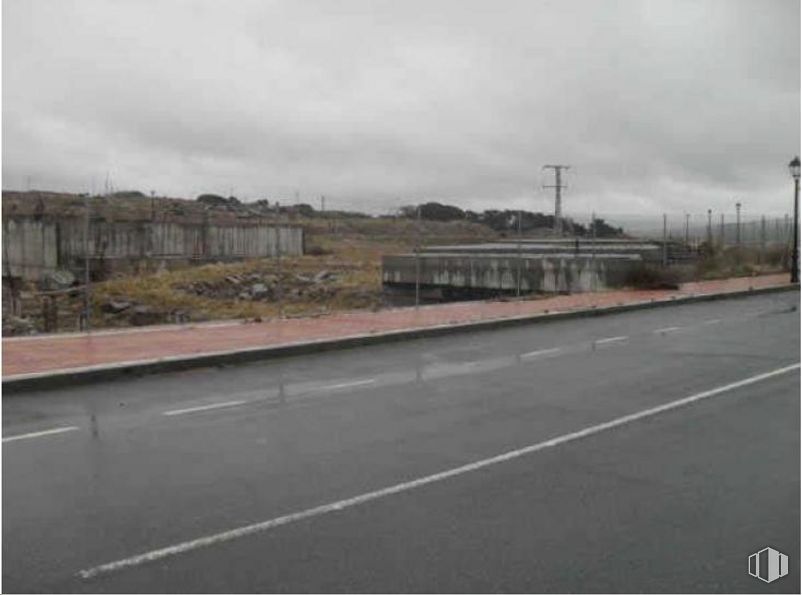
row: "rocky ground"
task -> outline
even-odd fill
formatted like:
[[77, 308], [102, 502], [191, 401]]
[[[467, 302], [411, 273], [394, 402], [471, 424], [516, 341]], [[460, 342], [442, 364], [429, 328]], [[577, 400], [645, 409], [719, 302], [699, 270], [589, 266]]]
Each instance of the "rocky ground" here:
[[[301, 219], [307, 235], [307, 255], [300, 257], [211, 264], [147, 274], [119, 276], [93, 284], [91, 328], [109, 328], [228, 319], [267, 319], [278, 316], [314, 316], [337, 310], [377, 309], [391, 304], [381, 290], [381, 254], [410, 251], [420, 236], [422, 244], [490, 240], [496, 236], [485, 227], [461, 222], [453, 223], [423, 222], [419, 227], [414, 221], [390, 218], [343, 218], [335, 220]], [[37, 285], [27, 284], [22, 291], [22, 311], [14, 314], [4, 307], [3, 336], [24, 335], [45, 332], [67, 332], [79, 330], [84, 293], [70, 288], [79, 281], [67, 275]]]
[[[214, 264], [144, 274], [120, 275], [92, 285], [91, 328], [107, 328], [226, 319], [267, 319], [278, 316], [314, 316], [337, 310], [376, 309], [392, 304], [381, 290], [381, 254], [408, 252], [416, 245], [490, 241], [502, 236], [486, 226], [463, 221], [439, 222], [388, 216], [379, 217], [333, 212], [307, 214], [292, 207], [273, 213], [267, 204], [202, 205], [198, 201], [141, 197], [93, 197], [93, 212], [109, 219], [138, 220], [202, 220], [206, 217], [221, 221], [257, 217], [304, 226], [307, 254], [301, 257]], [[3, 336], [79, 330], [84, 294], [73, 287], [81, 282], [67, 271], [59, 271], [41, 283], [23, 285], [16, 310], [10, 307], [9, 288], [3, 283]], [[709, 279], [781, 270], [786, 265], [781, 248], [759, 255], [731, 249], [704, 257], [686, 276], [690, 279]], [[3, 214], [79, 216], [85, 201], [80, 195], [3, 192]], [[657, 282], [648, 274], [644, 280], [632, 280], [636, 286]]]

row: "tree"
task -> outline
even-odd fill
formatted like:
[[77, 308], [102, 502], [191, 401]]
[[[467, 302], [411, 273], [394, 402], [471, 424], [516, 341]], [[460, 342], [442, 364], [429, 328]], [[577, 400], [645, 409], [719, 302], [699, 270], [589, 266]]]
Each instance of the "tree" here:
[[228, 204], [228, 200], [220, 195], [212, 194], [200, 194], [195, 200], [199, 202], [209, 206], [223, 206]]
[[417, 218], [419, 209], [421, 219], [436, 221], [446, 221], [461, 220], [465, 219], [465, 212], [458, 207], [434, 202], [429, 202], [418, 205], [407, 205], [400, 208], [399, 213], [402, 217], [411, 218]]
[[[622, 237], [624, 233], [622, 228], [617, 228], [613, 227], [600, 218], [596, 218], [593, 224], [593, 228], [595, 228], [595, 235], [599, 238], [607, 238]], [[588, 229], [587, 233], [592, 235], [592, 229]]]

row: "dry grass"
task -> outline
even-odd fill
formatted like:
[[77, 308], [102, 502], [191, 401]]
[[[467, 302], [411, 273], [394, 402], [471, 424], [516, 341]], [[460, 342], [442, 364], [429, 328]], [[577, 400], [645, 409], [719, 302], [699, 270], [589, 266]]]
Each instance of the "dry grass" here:
[[[263, 259], [234, 263], [220, 263], [157, 273], [122, 277], [96, 284], [93, 293], [94, 316], [98, 326], [118, 326], [127, 324], [125, 317], [103, 313], [100, 306], [112, 299], [131, 301], [165, 313], [167, 320], [173, 312], [186, 312], [191, 320], [202, 320], [276, 317], [281, 313], [285, 316], [311, 316], [333, 311], [357, 309], [376, 309], [382, 306], [381, 257], [385, 254], [409, 251], [414, 248], [420, 231], [421, 243], [465, 242], [491, 239], [495, 235], [483, 226], [473, 224], [425, 222], [419, 226], [413, 221], [392, 218], [372, 219], [353, 218], [330, 222], [318, 219], [303, 222], [307, 233], [306, 245], [315, 255], [282, 258], [280, 266], [276, 259]], [[186, 288], [196, 283], [223, 284], [228, 276], [277, 275], [281, 281], [281, 304], [276, 300], [253, 301], [194, 294]], [[330, 271], [336, 278], [326, 282], [323, 296], [297, 295], [307, 285], [299, 281], [296, 275], [311, 277], [322, 271]]]
[[717, 248], [702, 257], [697, 264], [695, 274], [696, 280], [708, 280], [780, 272], [787, 269], [789, 255], [787, 247], [779, 245], [774, 245], [762, 250], [755, 247], [737, 247]]

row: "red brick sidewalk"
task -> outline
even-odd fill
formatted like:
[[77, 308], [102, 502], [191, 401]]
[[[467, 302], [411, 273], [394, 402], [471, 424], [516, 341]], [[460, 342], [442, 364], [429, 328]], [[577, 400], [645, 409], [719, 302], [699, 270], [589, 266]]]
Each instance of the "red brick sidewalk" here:
[[340, 313], [314, 318], [275, 320], [259, 323], [236, 322], [199, 325], [174, 326], [116, 331], [102, 331], [90, 334], [56, 335], [3, 339], [2, 373], [4, 378], [17, 375], [87, 367], [92, 366], [269, 346], [275, 346], [360, 335], [554, 312], [560, 312], [670, 298], [676, 296], [735, 291], [786, 284], [789, 276], [782, 274], [685, 284], [678, 290], [637, 291], [625, 290], [558, 296], [539, 300], [503, 302], [499, 301], [465, 302], [414, 308], [399, 308], [375, 312], [359, 311]]

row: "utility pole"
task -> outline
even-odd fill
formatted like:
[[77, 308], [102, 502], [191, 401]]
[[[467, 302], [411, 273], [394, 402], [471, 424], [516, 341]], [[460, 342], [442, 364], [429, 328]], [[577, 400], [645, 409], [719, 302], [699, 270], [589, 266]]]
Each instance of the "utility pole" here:
[[663, 213], [663, 232], [662, 261], [663, 267], [666, 267], [668, 263], [667, 244], [667, 214]]
[[725, 217], [724, 213], [720, 213], [720, 227], [719, 236], [720, 244], [723, 250], [725, 243]]
[[544, 165], [542, 169], [550, 169], [554, 170], [555, 176], [555, 185], [547, 185], [543, 188], [555, 188], [554, 231], [556, 235], [562, 235], [562, 199], [561, 192], [566, 186], [562, 184], [562, 171], [570, 169], [571, 165]]
[[741, 206], [742, 206], [740, 202], [736, 202], [736, 245], [739, 249], [741, 245]]
[[707, 210], [708, 217], [707, 234], [707, 238], [708, 250], [712, 250], [713, 239], [712, 224], [712, 208]]

